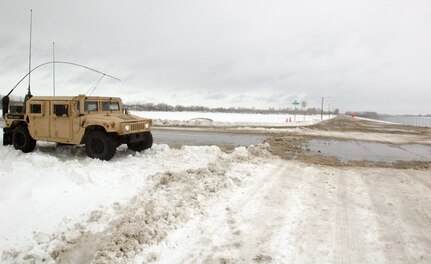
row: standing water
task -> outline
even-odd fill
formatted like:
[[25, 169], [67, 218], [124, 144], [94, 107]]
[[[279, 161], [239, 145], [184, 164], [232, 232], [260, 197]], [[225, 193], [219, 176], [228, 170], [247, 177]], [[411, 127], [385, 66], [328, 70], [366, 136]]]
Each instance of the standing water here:
[[341, 162], [358, 161], [385, 162], [390, 163], [398, 161], [431, 161], [431, 146], [416, 144], [394, 145], [389, 145], [375, 142], [359, 141], [320, 140], [314, 139], [308, 142], [307, 146], [310, 151], [316, 153], [326, 156], [332, 156], [338, 158]]

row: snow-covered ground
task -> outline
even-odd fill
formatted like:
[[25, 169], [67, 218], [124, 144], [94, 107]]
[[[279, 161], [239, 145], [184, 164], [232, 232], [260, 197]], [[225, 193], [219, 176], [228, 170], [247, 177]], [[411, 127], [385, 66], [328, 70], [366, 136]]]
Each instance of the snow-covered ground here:
[[411, 170], [401, 171], [352, 168], [347, 171], [328, 167], [305, 166], [299, 162], [280, 161], [274, 163], [275, 169], [268, 174], [253, 175], [248, 183], [238, 187], [234, 194], [225, 195], [202, 216], [192, 220], [185, 225], [170, 233], [163, 242], [146, 248], [138, 257], [138, 263], [145, 263], [154, 259], [159, 263], [332, 263], [429, 263], [431, 255], [428, 249], [429, 242], [425, 242], [431, 231], [426, 217], [428, 213], [422, 213], [421, 209], [431, 209], [427, 201], [431, 198], [425, 182], [429, 182], [425, 173]]
[[1, 163], [0, 212], [8, 212], [8, 217], [2, 217], [0, 227], [0, 248], [5, 248], [5, 245], [14, 246], [25, 244], [22, 239], [31, 237], [32, 231], [50, 232], [54, 231], [56, 225], [63, 222], [76, 221], [84, 214], [88, 214], [93, 210], [100, 209], [115, 202], [127, 202], [147, 181], [149, 176], [169, 170], [174, 171], [204, 167], [222, 153], [217, 147], [201, 148], [185, 147], [181, 150], [172, 150], [165, 145], [157, 145], [144, 153], [136, 153], [129, 151], [124, 147], [119, 149], [115, 158], [110, 163], [87, 158], [83, 147], [58, 147], [54, 144], [40, 144], [34, 152], [27, 154], [17, 151], [11, 146], [4, 146], [0, 148]]
[[[431, 181], [429, 169], [407, 170], [358, 167], [332, 167], [281, 159], [270, 154], [266, 144], [236, 148], [228, 154], [216, 146], [184, 146], [177, 149], [159, 143], [143, 153], [135, 153], [121, 145], [112, 161], [106, 162], [87, 158], [83, 147], [69, 147], [39, 142], [35, 151], [26, 155], [10, 146], [3, 146], [0, 141], [0, 245], [1, 263], [270, 263], [431, 263], [430, 243]], [[394, 142], [420, 142], [418, 138], [395, 134], [352, 132], [317, 131], [299, 127], [295, 133]]]
[[429, 170], [407, 170], [364, 168], [334, 168], [278, 159], [268, 153], [265, 145], [237, 148], [231, 153], [224, 153], [217, 147], [187, 147], [172, 149], [165, 145], [155, 145], [153, 149], [140, 154], [121, 148], [113, 161], [104, 162], [87, 158], [82, 148], [56, 147], [50, 144], [40, 144], [32, 154], [23, 154], [9, 146], [0, 148], [0, 211], [2, 215], [0, 222], [1, 263], [280, 263], [427, 263], [431, 262], [429, 213], [431, 200]]
[[[320, 115], [299, 115], [273, 114], [255, 114], [233, 113], [227, 113], [183, 112], [169, 112], [147, 111], [132, 111], [132, 113], [136, 115], [153, 119], [156, 125], [175, 126], [181, 125], [182, 126], [221, 126], [225, 127], [234, 126], [244, 126], [248, 127], [263, 126], [277, 127], [294, 126], [305, 126], [314, 124], [322, 120]], [[327, 114], [322, 118], [325, 120], [330, 118]], [[331, 118], [335, 117], [332, 114]]]
[[[200, 147], [186, 146], [180, 149], [171, 149], [165, 145], [156, 145], [151, 149], [142, 153], [135, 153], [124, 147], [120, 148], [113, 160], [107, 162], [86, 158], [83, 147], [58, 147], [54, 144], [39, 143], [35, 151], [26, 155], [10, 146], [1, 146], [0, 151], [0, 211], [3, 215], [0, 220], [0, 250], [3, 262], [7, 263], [17, 261], [34, 260], [38, 263], [44, 259], [51, 260], [57, 256], [52, 252], [59, 252], [78, 241], [85, 234], [98, 232], [107, 228], [118, 215], [119, 208], [127, 207], [132, 198], [142, 193], [143, 197], [152, 201], [157, 211], [161, 210], [165, 213], [175, 214], [172, 225], [165, 222], [158, 232], [166, 232], [201, 211], [188, 207], [197, 201], [200, 207], [199, 200], [214, 196], [219, 191], [239, 184], [252, 174], [268, 172], [272, 167], [271, 163], [266, 164], [259, 156], [268, 156], [267, 151], [257, 148], [247, 149], [242, 147], [227, 155], [216, 146]], [[170, 181], [183, 183], [172, 191], [158, 188], [162, 186], [170, 187]]]

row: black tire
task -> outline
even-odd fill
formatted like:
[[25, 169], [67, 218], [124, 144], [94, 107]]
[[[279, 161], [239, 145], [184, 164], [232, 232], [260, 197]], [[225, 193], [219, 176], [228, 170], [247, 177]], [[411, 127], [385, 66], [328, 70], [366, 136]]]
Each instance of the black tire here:
[[152, 147], [153, 143], [153, 137], [151, 132], [148, 132], [147, 135], [145, 143], [145, 149], [148, 149]]
[[32, 152], [35, 148], [36, 144], [36, 140], [33, 139], [29, 133], [27, 128], [22, 126], [18, 126], [13, 130], [12, 139], [13, 145], [15, 149], [20, 150], [25, 153], [27, 153]]
[[87, 135], [85, 142], [85, 147], [87, 155], [91, 158], [95, 158], [108, 161], [115, 155], [116, 151], [116, 143], [110, 136], [103, 132], [99, 131], [95, 131]]
[[144, 141], [141, 141], [127, 144], [128, 148], [132, 150], [133, 151], [141, 152], [142, 151], [151, 148], [153, 143], [153, 138], [151, 132], [147, 132], [146, 135], [146, 137]]

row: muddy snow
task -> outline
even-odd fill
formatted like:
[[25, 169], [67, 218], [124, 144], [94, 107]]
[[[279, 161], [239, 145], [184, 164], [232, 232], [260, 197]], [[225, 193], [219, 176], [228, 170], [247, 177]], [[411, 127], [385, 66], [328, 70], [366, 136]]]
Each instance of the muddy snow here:
[[[431, 263], [431, 171], [429, 167], [400, 169], [388, 167], [350, 166], [334, 166], [295, 159], [295, 155], [279, 157], [274, 149], [295, 152], [285, 140], [289, 136], [284, 135], [268, 143], [237, 147], [227, 153], [216, 146], [185, 146], [173, 148], [163, 144], [156, 144], [148, 151], [136, 153], [121, 146], [112, 160], [107, 162], [87, 158], [83, 147], [68, 147], [39, 142], [34, 153], [24, 154], [9, 146], [0, 146], [0, 213], [0, 243], [1, 263]], [[427, 142], [430, 133], [426, 130], [405, 135], [406, 131], [392, 131], [390, 138], [381, 135], [388, 129], [375, 135], [394, 142], [418, 143]], [[317, 134], [330, 139], [330, 133], [338, 133], [349, 139], [349, 131], [330, 131], [322, 127], [304, 129], [303, 137]], [[370, 131], [350, 131], [366, 138]], [[297, 137], [301, 130], [292, 130], [293, 137]]]

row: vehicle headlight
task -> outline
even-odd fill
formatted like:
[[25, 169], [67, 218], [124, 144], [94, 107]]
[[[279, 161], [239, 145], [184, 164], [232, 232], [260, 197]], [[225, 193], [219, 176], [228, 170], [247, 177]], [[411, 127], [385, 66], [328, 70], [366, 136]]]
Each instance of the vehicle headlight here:
[[126, 131], [129, 131], [130, 129], [130, 125], [126, 125], [125, 128]]
[[145, 123], [145, 125], [144, 125], [146, 129], [149, 129], [150, 125], [149, 123]]

